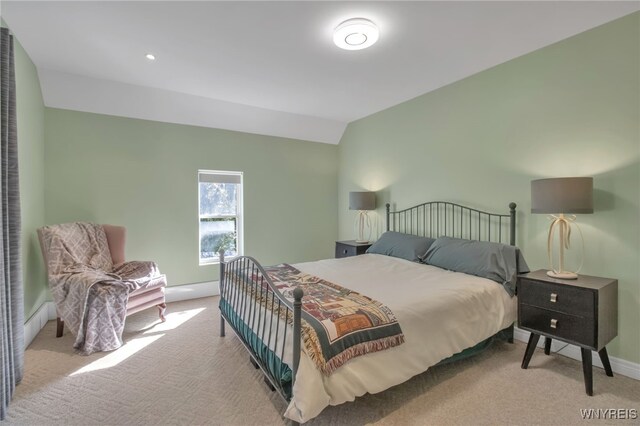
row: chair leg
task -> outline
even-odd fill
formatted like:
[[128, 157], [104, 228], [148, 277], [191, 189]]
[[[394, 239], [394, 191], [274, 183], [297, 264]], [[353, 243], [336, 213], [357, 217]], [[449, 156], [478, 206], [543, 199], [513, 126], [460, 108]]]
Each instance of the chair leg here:
[[166, 319], [164, 315], [166, 308], [166, 303], [162, 303], [158, 305], [157, 306], [159, 310], [159, 317], [162, 323], [166, 321]]
[[57, 324], [56, 337], [58, 338], [63, 336], [64, 326], [64, 321], [59, 317], [57, 317]]

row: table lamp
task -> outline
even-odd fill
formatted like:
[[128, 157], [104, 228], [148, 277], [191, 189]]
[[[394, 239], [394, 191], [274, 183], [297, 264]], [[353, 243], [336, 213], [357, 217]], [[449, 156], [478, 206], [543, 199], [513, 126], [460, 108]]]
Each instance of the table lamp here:
[[[371, 236], [371, 223], [367, 212], [375, 209], [375, 192], [349, 192], [349, 210], [358, 210], [358, 215], [356, 223], [358, 229], [356, 243], [368, 243]], [[367, 238], [364, 237], [365, 229], [364, 231], [365, 226], [369, 228], [369, 233]]]
[[[551, 277], [562, 279], [577, 279], [581, 264], [576, 272], [566, 271], [564, 264], [565, 249], [569, 249], [570, 243], [571, 228], [576, 218], [575, 214], [593, 214], [593, 177], [564, 177], [533, 180], [531, 184], [531, 213], [537, 213], [550, 214], [552, 221], [549, 230], [547, 245], [550, 266], [551, 270], [546, 273]], [[554, 268], [552, 244], [554, 231], [557, 226], [559, 233], [559, 266], [557, 270]], [[582, 259], [584, 255], [584, 241], [583, 239]], [[580, 228], [575, 224], [581, 235]]]

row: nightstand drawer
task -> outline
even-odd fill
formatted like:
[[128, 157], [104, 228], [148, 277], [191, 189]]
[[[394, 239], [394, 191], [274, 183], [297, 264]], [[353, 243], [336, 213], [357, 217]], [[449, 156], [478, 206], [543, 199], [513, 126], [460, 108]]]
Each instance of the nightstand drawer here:
[[559, 312], [582, 317], [593, 318], [595, 311], [595, 293], [585, 288], [574, 287], [564, 284], [557, 284], [526, 279], [521, 279], [518, 284], [518, 299], [520, 303], [537, 306]]
[[348, 257], [357, 255], [357, 246], [350, 245], [337, 243], [335, 249], [335, 257], [338, 258]]
[[347, 240], [345, 241], [336, 241], [335, 250], [335, 258], [341, 258], [355, 256], [360, 255], [366, 253], [366, 251], [371, 245], [371, 243], [360, 243], [353, 240]]
[[596, 347], [593, 318], [583, 318], [524, 304], [519, 304], [519, 326], [530, 331], [543, 333], [572, 342], [591, 347]]

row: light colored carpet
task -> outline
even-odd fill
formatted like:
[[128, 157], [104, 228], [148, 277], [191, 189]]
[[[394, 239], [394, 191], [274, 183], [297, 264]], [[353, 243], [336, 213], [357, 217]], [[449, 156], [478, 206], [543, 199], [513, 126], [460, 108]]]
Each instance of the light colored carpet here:
[[[26, 351], [25, 376], [9, 409], [8, 424], [189, 424], [278, 425], [285, 424], [281, 416], [285, 406], [278, 396], [267, 389], [258, 370], [251, 366], [244, 349], [231, 332], [224, 338], [218, 337], [218, 321], [217, 298], [205, 298], [169, 304], [166, 324], [158, 323], [155, 310], [149, 310], [127, 318], [125, 346], [116, 351], [83, 357], [72, 352], [73, 337], [67, 331], [63, 338], [55, 339], [55, 322], [49, 322]], [[328, 408], [310, 424], [328, 424], [441, 425], [552, 424], [563, 425], [583, 423], [579, 410], [593, 408], [640, 409], [640, 382], [622, 376], [606, 377], [602, 369], [594, 368], [594, 397], [585, 396], [581, 363], [559, 355], [545, 356], [540, 350], [536, 352], [528, 370], [519, 368], [525, 344], [496, 343], [488, 350], [472, 359], [433, 368], [403, 384], [378, 394], [362, 396], [354, 402]], [[638, 424], [637, 420], [624, 420], [622, 424]], [[609, 423], [599, 419], [598, 424]]]

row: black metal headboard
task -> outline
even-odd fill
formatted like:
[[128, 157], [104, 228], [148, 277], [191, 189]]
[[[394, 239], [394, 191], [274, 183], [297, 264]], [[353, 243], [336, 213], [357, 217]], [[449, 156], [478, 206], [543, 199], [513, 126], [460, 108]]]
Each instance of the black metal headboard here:
[[475, 240], [493, 241], [507, 244], [506, 238], [503, 242], [503, 235], [508, 237], [508, 244], [515, 245], [516, 237], [516, 202], [509, 203], [509, 214], [501, 214], [491, 213], [449, 202], [433, 201], [414, 206], [407, 209], [391, 212], [389, 203], [386, 204], [386, 230], [434, 238], [445, 236]]

